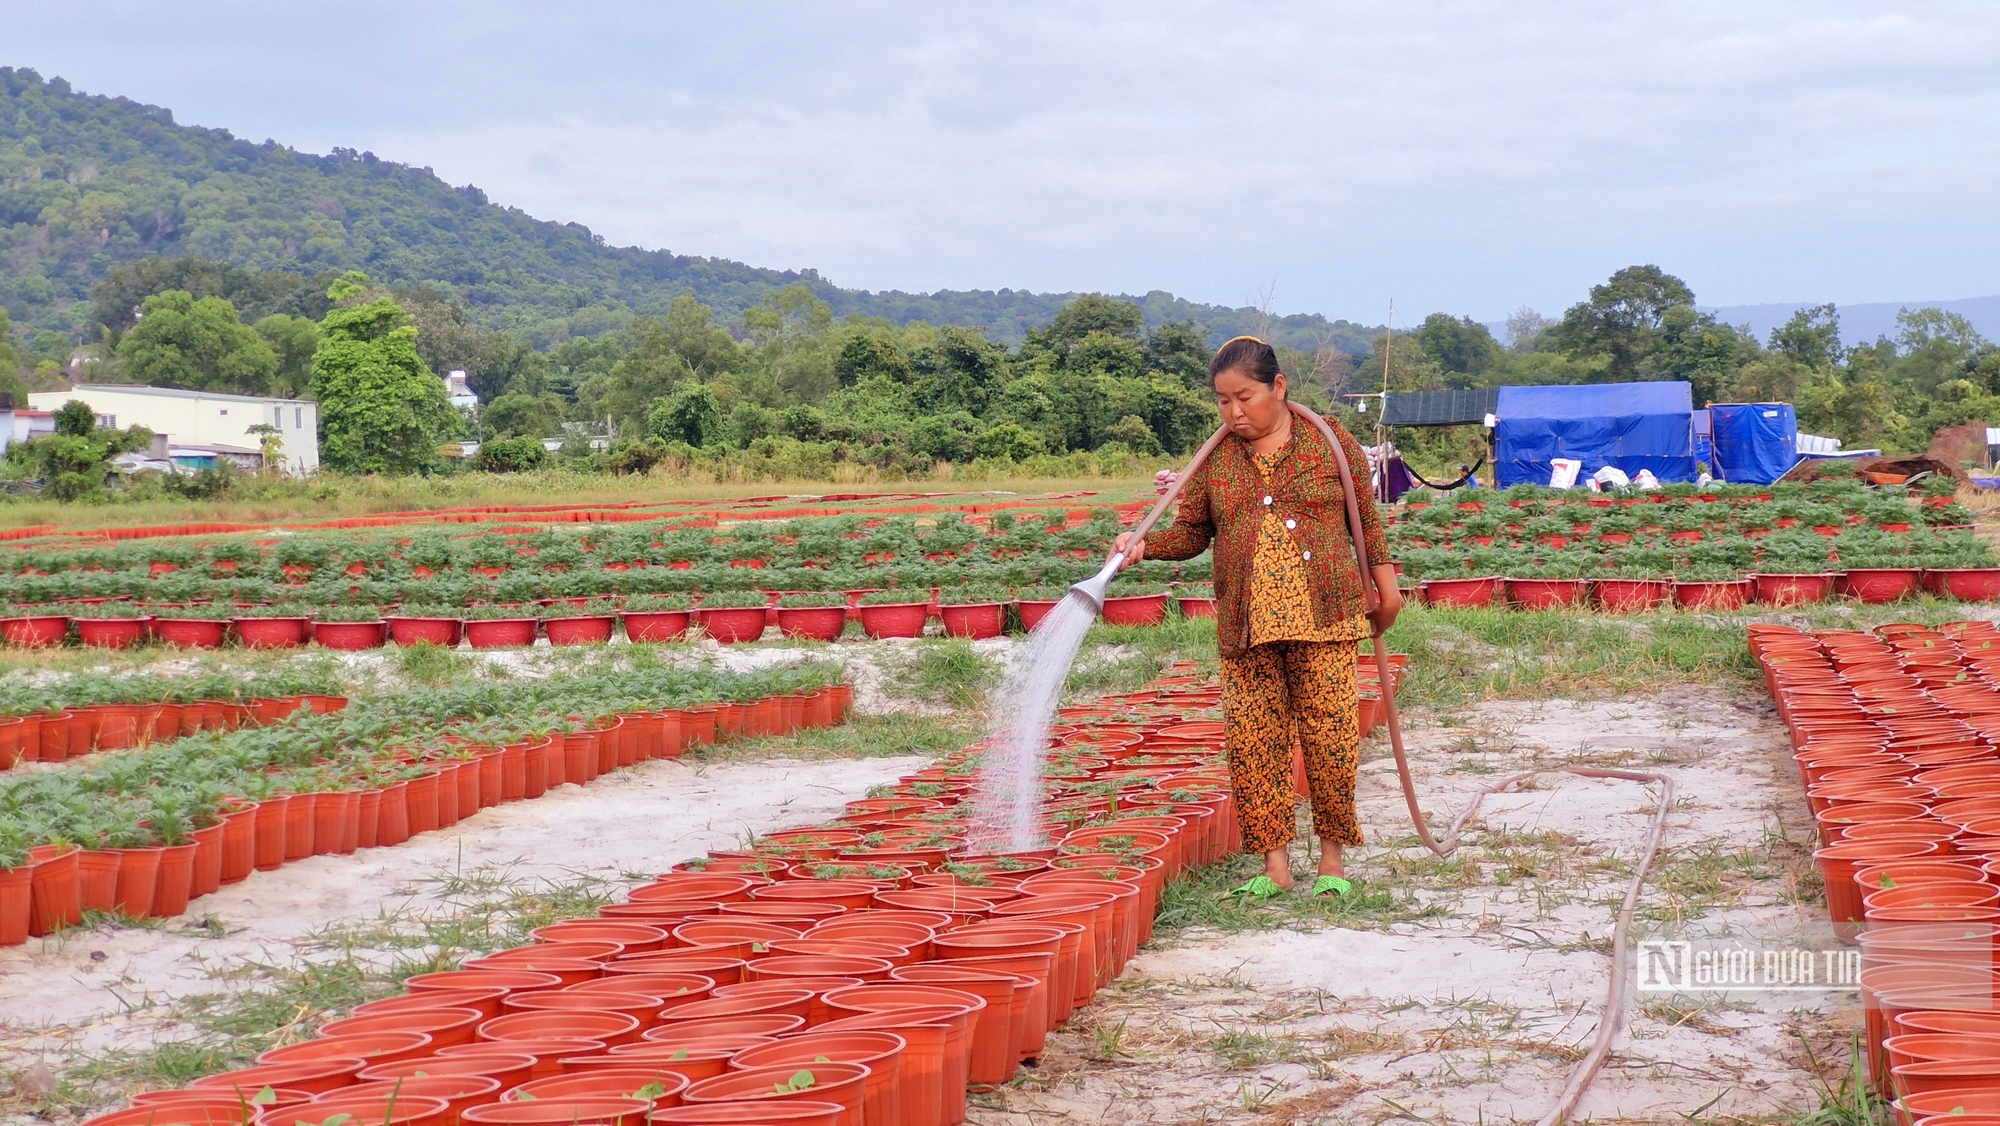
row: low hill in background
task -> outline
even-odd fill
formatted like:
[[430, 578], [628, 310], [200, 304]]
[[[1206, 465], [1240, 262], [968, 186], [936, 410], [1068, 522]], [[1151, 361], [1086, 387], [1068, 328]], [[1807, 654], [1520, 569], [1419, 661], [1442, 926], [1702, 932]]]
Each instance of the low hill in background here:
[[[463, 297], [483, 327], [509, 330], [540, 347], [621, 327], [636, 315], [661, 316], [676, 296], [692, 295], [730, 322], [775, 289], [803, 282], [840, 317], [848, 315], [980, 327], [995, 341], [1010, 343], [1051, 319], [1074, 295], [1000, 291], [874, 292], [840, 287], [812, 270], [774, 270], [723, 259], [611, 246], [582, 225], [541, 220], [490, 201], [476, 186], [452, 187], [431, 172], [344, 148], [322, 156], [234, 137], [229, 131], [176, 124], [170, 110], [117, 97], [92, 96], [26, 69], [0, 68], [0, 302], [21, 328], [62, 333], [78, 344], [95, 340], [89, 291], [113, 266], [155, 256], [193, 256], [258, 270], [309, 274], [356, 269], [390, 283], [439, 286]], [[1308, 352], [1323, 344], [1364, 355], [1372, 329], [1314, 314], [1265, 319], [1255, 310], [1194, 303], [1156, 291], [1136, 298], [1149, 324], [1191, 319], [1211, 341], [1255, 330]]]

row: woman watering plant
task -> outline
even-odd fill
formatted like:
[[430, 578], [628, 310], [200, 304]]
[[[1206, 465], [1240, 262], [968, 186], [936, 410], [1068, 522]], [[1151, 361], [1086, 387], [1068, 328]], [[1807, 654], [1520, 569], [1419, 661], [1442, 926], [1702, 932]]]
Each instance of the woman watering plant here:
[[[1333, 450], [1317, 427], [1297, 416], [1287, 403], [1287, 382], [1271, 346], [1253, 337], [1238, 337], [1218, 350], [1208, 368], [1227, 435], [1185, 482], [1174, 525], [1136, 540], [1129, 532], [1115, 541], [1128, 566], [1144, 557], [1185, 561], [1212, 545], [1228, 758], [1243, 848], [1264, 854], [1266, 871], [1235, 891], [1262, 898], [1293, 886], [1287, 849], [1294, 836], [1296, 796], [1291, 769], [1293, 738], [1302, 745], [1321, 856], [1312, 895], [1351, 892], [1343, 867], [1343, 846], [1362, 843], [1355, 808], [1358, 743], [1357, 642], [1391, 625], [1402, 606], [1379, 515], [1363, 480], [1355, 498], [1379, 605], [1371, 612], [1346, 521], [1348, 501]], [[1367, 455], [1336, 421], [1331, 424], [1351, 466], [1366, 473]]]

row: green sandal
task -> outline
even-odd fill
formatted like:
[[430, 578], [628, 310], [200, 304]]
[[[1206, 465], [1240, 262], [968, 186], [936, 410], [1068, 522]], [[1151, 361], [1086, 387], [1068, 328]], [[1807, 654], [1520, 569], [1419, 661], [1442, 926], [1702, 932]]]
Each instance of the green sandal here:
[[1266, 875], [1259, 875], [1227, 893], [1232, 897], [1242, 895], [1258, 899], [1268, 899], [1282, 894], [1284, 890]]
[[1342, 898], [1348, 897], [1353, 891], [1353, 884], [1343, 877], [1321, 874], [1316, 880], [1309, 894], [1313, 897], [1321, 897], [1330, 892]]

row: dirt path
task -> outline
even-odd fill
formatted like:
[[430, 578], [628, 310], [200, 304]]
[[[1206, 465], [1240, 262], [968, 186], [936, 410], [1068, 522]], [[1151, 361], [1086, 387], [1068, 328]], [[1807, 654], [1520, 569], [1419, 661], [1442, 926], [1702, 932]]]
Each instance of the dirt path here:
[[[1595, 1029], [1609, 967], [1604, 941], [1657, 798], [1636, 784], [1546, 776], [1537, 789], [1488, 798], [1458, 858], [1440, 861], [1419, 850], [1366, 846], [1351, 867], [1368, 888], [1393, 890], [1394, 906], [1336, 929], [1180, 930], [1141, 955], [1105, 999], [1056, 1036], [1033, 1080], [998, 1094], [973, 1119], [982, 1126], [1060, 1123], [1373, 1122], [1399, 1117], [1442, 1123], [1532, 1122], [1545, 1111]], [[1646, 764], [1674, 775], [1681, 793], [1640, 915], [1649, 925], [1830, 943], [1822, 908], [1797, 902], [1818, 888], [1803, 842], [1803, 802], [1770, 707], [1710, 692], [1598, 702], [1491, 703], [1432, 718], [1407, 734], [1425, 807], [1440, 826], [1495, 774], [1568, 762]], [[1632, 1002], [1616, 1053], [1578, 1112], [1590, 1121], [1684, 1123], [1689, 1115], [1728, 1120], [1818, 1104], [1798, 1035], [1838, 1018], [1738, 1006], [1685, 1009]], [[1414, 845], [1386, 746], [1362, 768], [1362, 820], [1371, 841]]]
[[0, 1069], [19, 1068], [46, 1052], [51, 1067], [108, 1047], [132, 1047], [175, 1034], [168, 1004], [177, 998], [225, 989], [233, 972], [255, 963], [289, 964], [313, 956], [314, 936], [332, 925], [356, 926], [387, 917], [408, 918], [435, 911], [450, 879], [471, 877], [489, 884], [647, 875], [716, 847], [733, 847], [756, 833], [816, 823], [836, 814], [846, 802], [921, 765], [923, 760], [906, 758], [715, 764], [658, 760], [602, 778], [585, 787], [565, 785], [538, 799], [489, 808], [445, 831], [424, 834], [401, 846], [313, 858], [247, 879], [194, 902], [190, 914], [155, 928], [104, 928], [0, 950]]

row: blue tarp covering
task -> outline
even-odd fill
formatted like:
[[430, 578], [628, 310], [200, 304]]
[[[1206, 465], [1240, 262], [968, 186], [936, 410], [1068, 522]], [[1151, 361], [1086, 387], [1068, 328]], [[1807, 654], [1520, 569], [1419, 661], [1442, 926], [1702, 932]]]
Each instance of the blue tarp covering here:
[[1572, 386], [1501, 387], [1495, 415], [1496, 474], [1500, 488], [1520, 484], [1547, 485], [1552, 471], [1551, 458], [1562, 457], [1582, 460], [1581, 482], [1608, 464], [1632, 476], [1649, 469], [1661, 482], [1692, 481], [1695, 475], [1691, 385], [1685, 382], [1659, 382]]
[[1713, 404], [1709, 409], [1713, 428], [1714, 460], [1711, 464], [1714, 477], [1733, 483], [1767, 484], [1777, 481], [1797, 462], [1796, 443], [1797, 430], [1795, 411], [1791, 404], [1770, 403], [1766, 404]]

